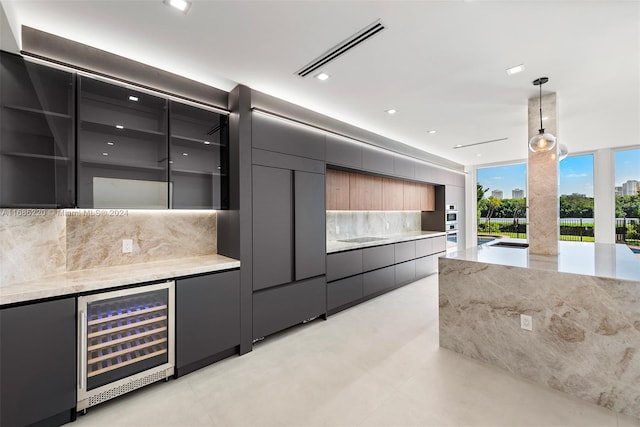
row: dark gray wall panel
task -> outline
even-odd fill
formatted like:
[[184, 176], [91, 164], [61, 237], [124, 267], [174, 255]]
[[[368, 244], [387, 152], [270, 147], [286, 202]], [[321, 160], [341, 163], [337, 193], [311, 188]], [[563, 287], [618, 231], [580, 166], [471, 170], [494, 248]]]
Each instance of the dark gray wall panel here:
[[58, 300], [2, 309], [0, 315], [0, 426], [19, 426], [30, 425], [66, 411], [76, 407], [76, 308], [75, 297]]
[[394, 245], [395, 249], [395, 262], [398, 263], [414, 259], [416, 256], [416, 246], [415, 241], [410, 241], [406, 242], [397, 243]]
[[338, 165], [358, 169], [362, 169], [362, 151], [363, 149], [361, 144], [330, 134], [326, 134], [326, 163], [331, 164]]
[[437, 255], [432, 255], [424, 257], [415, 259], [415, 274], [416, 278], [425, 277], [436, 272], [437, 272]]
[[298, 171], [294, 171], [294, 195], [295, 263], [295, 280], [299, 280], [325, 274], [326, 240], [325, 198], [323, 196], [325, 189], [325, 175]]
[[394, 175], [394, 156], [392, 153], [373, 148], [363, 147], [363, 169], [392, 176]]
[[364, 272], [363, 271], [363, 259], [362, 250], [355, 250], [350, 251], [328, 254], [326, 258], [327, 265], [326, 270], [326, 276], [328, 282]]
[[253, 289], [256, 290], [290, 282], [292, 278], [293, 231], [292, 226], [292, 171], [253, 165], [253, 172], [253, 276]]
[[320, 160], [325, 160], [325, 139], [324, 132], [272, 117], [257, 113], [252, 113], [252, 135], [253, 147], [292, 155]]
[[236, 346], [240, 344], [240, 273], [238, 270], [176, 280], [176, 367], [180, 368]]
[[361, 274], [333, 282], [327, 284], [327, 308], [330, 310], [360, 299], [363, 297], [363, 275]]
[[368, 271], [394, 264], [395, 260], [395, 252], [394, 245], [386, 245], [367, 248], [363, 248], [363, 271]]
[[365, 297], [387, 289], [393, 288], [396, 284], [395, 279], [395, 266], [391, 266], [370, 272], [364, 273], [363, 278], [363, 291]]
[[260, 338], [302, 322], [307, 319], [321, 315], [326, 313], [326, 282], [324, 276], [300, 282], [297, 282], [275, 288], [254, 293], [253, 332], [254, 338]]
[[304, 171], [314, 173], [325, 173], [325, 163], [321, 161], [295, 156], [259, 149], [253, 149], [252, 156], [253, 164], [287, 169]]
[[413, 159], [401, 156], [394, 156], [394, 174], [397, 176], [409, 178], [415, 178], [415, 173], [416, 163]]
[[416, 272], [415, 261], [410, 261], [398, 264], [395, 265], [395, 277], [397, 285], [409, 282], [415, 280]]

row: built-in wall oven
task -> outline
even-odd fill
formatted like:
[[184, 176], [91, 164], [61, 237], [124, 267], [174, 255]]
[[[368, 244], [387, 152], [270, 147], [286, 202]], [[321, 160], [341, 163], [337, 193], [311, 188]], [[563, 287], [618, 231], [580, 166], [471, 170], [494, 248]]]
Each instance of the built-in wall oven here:
[[77, 411], [86, 411], [87, 408], [159, 380], [167, 380], [174, 372], [174, 316], [175, 282], [169, 281], [163, 283], [79, 297], [78, 302], [78, 376]]
[[446, 232], [446, 251], [447, 253], [456, 252], [458, 248], [458, 231], [454, 231], [450, 232]]

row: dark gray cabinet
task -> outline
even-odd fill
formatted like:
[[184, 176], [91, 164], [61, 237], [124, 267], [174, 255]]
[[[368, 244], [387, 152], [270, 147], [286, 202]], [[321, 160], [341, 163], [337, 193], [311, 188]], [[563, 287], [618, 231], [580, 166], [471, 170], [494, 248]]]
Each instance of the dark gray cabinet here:
[[326, 160], [327, 164], [337, 165], [357, 169], [363, 169], [363, 148], [362, 144], [335, 136], [327, 133], [326, 138]]
[[358, 274], [363, 272], [363, 256], [361, 248], [356, 250], [328, 254], [326, 257], [326, 273], [327, 281], [331, 281]]
[[170, 207], [176, 209], [228, 209], [228, 137], [228, 116], [170, 100], [170, 150], [169, 155]]
[[396, 285], [407, 283], [415, 280], [416, 276], [415, 260], [412, 260], [395, 265], [395, 281]]
[[240, 343], [240, 270], [234, 270], [193, 277], [176, 279], [176, 378], [214, 362], [223, 357], [222, 353], [229, 350], [232, 354]]
[[363, 278], [363, 292], [365, 296], [376, 294], [395, 287], [396, 283], [395, 278], [395, 266], [390, 266], [388, 267], [373, 271], [364, 273]]
[[253, 298], [253, 337], [257, 339], [295, 325], [303, 321], [326, 313], [326, 278], [322, 276], [269, 289], [265, 289], [254, 293]]
[[319, 160], [325, 160], [325, 137], [324, 132], [313, 129], [307, 126], [298, 125], [276, 118], [254, 113], [252, 116], [252, 144], [254, 148], [266, 150]]
[[395, 249], [395, 263], [398, 263], [414, 259], [416, 256], [416, 241], [408, 241], [406, 242], [397, 243], [394, 245]]
[[323, 197], [325, 188], [325, 176], [321, 174], [298, 171], [293, 171], [294, 185], [294, 215], [295, 219], [294, 226], [295, 254], [295, 281], [325, 274], [326, 235], [325, 230], [325, 198]]
[[166, 99], [84, 76], [79, 79], [77, 132], [78, 161], [77, 196], [78, 206], [84, 208], [137, 208], [164, 209], [168, 207], [169, 186], [168, 181], [168, 108]]
[[40, 425], [61, 425], [74, 419], [76, 402], [76, 306], [75, 297], [0, 309], [0, 426], [22, 426], [40, 423]]
[[384, 267], [389, 266], [395, 263], [395, 254], [394, 245], [384, 245], [382, 246], [378, 246], [366, 248], [363, 249], [363, 271], [368, 271]]
[[75, 75], [64, 71], [25, 61], [22, 57], [0, 51], [0, 207], [15, 208], [62, 208], [75, 206], [75, 96]]
[[330, 310], [337, 308], [360, 299], [364, 297], [363, 288], [363, 274], [359, 274], [345, 279], [335, 281], [327, 284], [327, 309]]
[[253, 165], [253, 184], [253, 290], [257, 290], [280, 284], [291, 282], [293, 271], [293, 225], [292, 171], [284, 169]]
[[383, 174], [391, 176], [394, 176], [395, 172], [394, 165], [394, 154], [385, 150], [372, 147], [363, 146], [362, 151], [363, 169], [369, 171]]

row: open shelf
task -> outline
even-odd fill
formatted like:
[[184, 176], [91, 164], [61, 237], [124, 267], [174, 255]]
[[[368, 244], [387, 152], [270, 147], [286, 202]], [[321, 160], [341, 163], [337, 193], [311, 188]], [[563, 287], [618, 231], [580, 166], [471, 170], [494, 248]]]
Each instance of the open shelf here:
[[225, 176], [227, 175], [219, 172], [203, 171], [194, 170], [180, 169], [170, 169], [170, 172], [173, 173], [185, 174], [198, 175], [220, 176]]
[[165, 167], [161, 166], [146, 165], [134, 164], [128, 164], [120, 162], [108, 162], [90, 159], [80, 159], [80, 164], [84, 166], [103, 168], [114, 169], [142, 170], [155, 171], [162, 171], [166, 169]]
[[29, 158], [36, 159], [51, 160], [68, 162], [72, 160], [70, 157], [39, 154], [26, 153], [18, 152], [6, 152], [1, 154], [6, 156], [19, 157]]
[[118, 124], [94, 122], [92, 121], [80, 120], [80, 128], [84, 130], [102, 133], [107, 133], [111, 135], [122, 135], [135, 137], [164, 136], [164, 132], [147, 129], [141, 129], [137, 128], [125, 127], [121, 129], [115, 127]]
[[194, 142], [200, 144], [204, 146], [210, 146], [227, 147], [227, 145], [216, 142], [214, 142], [210, 141], [210, 144], [203, 144], [205, 143], [203, 142], [207, 140], [203, 138], [197, 139], [199, 138], [193, 138], [181, 135], [171, 135], [172, 140], [173, 139], [178, 141], [176, 142]]

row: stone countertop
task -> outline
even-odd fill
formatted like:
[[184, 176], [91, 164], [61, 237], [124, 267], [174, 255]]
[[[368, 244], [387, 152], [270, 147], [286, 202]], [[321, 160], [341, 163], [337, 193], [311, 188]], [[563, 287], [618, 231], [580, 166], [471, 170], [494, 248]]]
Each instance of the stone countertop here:
[[165, 280], [173, 278], [236, 268], [240, 268], [240, 261], [220, 255], [200, 256], [119, 266], [74, 271], [53, 275], [35, 280], [0, 287], [0, 305], [23, 302], [45, 298], [61, 296], [106, 289], [125, 285]]
[[361, 243], [353, 242], [344, 242], [336, 240], [332, 241], [327, 241], [326, 246], [326, 250], [327, 254], [349, 250], [358, 249], [395, 243], [426, 238], [441, 236], [445, 236], [446, 232], [430, 231], [414, 231], [412, 232], [407, 232], [387, 235], [381, 234], [377, 236], [365, 236], [368, 237], [378, 237], [381, 239], [379, 240]]
[[[492, 264], [578, 274], [597, 277], [604, 277], [622, 280], [640, 281], [640, 261], [625, 244], [608, 244], [564, 241], [559, 241], [559, 254], [555, 256], [538, 255], [530, 254], [528, 248], [496, 247], [489, 243], [447, 254], [446, 259], [470, 261]], [[498, 241], [526, 243], [524, 239], [503, 238]]]

